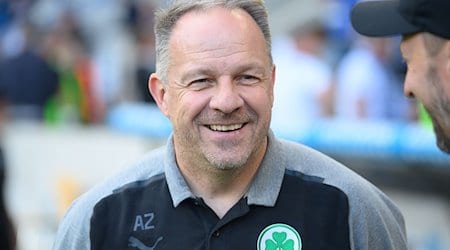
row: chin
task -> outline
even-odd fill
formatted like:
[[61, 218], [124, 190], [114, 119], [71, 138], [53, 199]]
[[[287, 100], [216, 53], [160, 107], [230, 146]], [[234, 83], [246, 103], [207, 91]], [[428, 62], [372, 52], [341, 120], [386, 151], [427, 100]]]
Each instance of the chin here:
[[434, 131], [436, 135], [437, 147], [438, 145], [439, 149], [447, 153], [450, 153], [450, 136], [449, 136], [445, 133], [443, 128], [435, 121], [433, 123], [434, 127]]
[[442, 135], [437, 135], [437, 146], [438, 146], [441, 151], [442, 149], [442, 151], [450, 154], [450, 138]]
[[235, 156], [231, 158], [225, 158], [223, 157], [223, 153], [215, 155], [210, 154], [209, 156], [206, 156], [211, 166], [212, 166], [217, 169], [224, 170], [232, 170], [241, 168], [242, 166], [246, 164], [248, 158], [244, 157], [237, 157]]

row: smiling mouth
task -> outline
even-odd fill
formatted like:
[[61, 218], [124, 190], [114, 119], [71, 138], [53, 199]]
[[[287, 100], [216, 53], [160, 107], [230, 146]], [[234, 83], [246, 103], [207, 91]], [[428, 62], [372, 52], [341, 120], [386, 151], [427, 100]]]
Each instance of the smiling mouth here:
[[228, 132], [237, 130], [243, 127], [246, 124], [235, 124], [231, 125], [208, 125], [207, 127], [212, 130], [214, 131], [221, 132]]

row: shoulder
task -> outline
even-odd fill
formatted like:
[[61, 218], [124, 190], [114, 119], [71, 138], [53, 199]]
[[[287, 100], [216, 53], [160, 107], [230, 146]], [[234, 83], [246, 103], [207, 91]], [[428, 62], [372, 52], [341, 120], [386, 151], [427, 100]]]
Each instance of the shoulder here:
[[286, 168], [292, 170], [297, 170], [302, 172], [305, 174], [309, 174], [306, 172], [312, 172], [325, 170], [329, 170], [330, 166], [332, 171], [338, 171], [347, 168], [337, 161], [327, 155], [312, 148], [303, 144], [294, 141], [283, 139], [276, 139], [274, 142], [276, 150], [280, 152], [280, 157], [283, 158], [284, 164], [286, 164]]
[[102, 199], [112, 194], [115, 190], [120, 189], [135, 182], [146, 180], [164, 172], [164, 166], [165, 148], [161, 147], [150, 152], [137, 162], [116, 175], [95, 186], [75, 200], [64, 216], [59, 226], [54, 246], [54, 249], [89, 249], [89, 238], [90, 222], [93, 210], [97, 203]]
[[283, 140], [279, 141], [283, 149], [286, 169], [300, 172], [305, 175], [317, 177], [325, 184], [338, 188], [348, 196], [351, 203], [356, 203], [352, 205], [374, 207], [378, 204], [383, 204], [391, 201], [381, 190], [366, 179], [351, 169], [327, 155], [307, 146], [294, 142]]
[[406, 249], [406, 237], [404, 219], [399, 209], [391, 199], [377, 187], [360, 175], [332, 158], [318, 151], [306, 146], [293, 142], [279, 140], [285, 159], [286, 169], [299, 172], [305, 175], [311, 176], [318, 180], [323, 184], [333, 187], [339, 190], [347, 197], [349, 209], [349, 223], [351, 234], [351, 241], [355, 249], [365, 249], [364, 246], [379, 246], [380, 249]]

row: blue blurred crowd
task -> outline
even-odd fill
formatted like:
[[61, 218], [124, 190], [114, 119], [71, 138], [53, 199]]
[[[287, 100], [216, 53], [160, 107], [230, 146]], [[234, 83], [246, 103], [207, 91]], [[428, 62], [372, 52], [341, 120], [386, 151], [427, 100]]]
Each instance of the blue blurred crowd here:
[[[86, 0], [59, 1], [55, 0], [0, 0], [0, 96], [12, 119], [29, 118], [42, 120], [48, 123], [60, 123], [73, 122], [85, 124], [102, 123], [109, 110], [125, 102], [153, 103], [147, 88], [147, 80], [150, 73], [154, 71], [153, 12], [159, 5], [159, 1], [143, 0], [120, 0], [114, 1]], [[305, 6], [307, 13], [314, 13], [298, 22], [294, 19], [284, 31], [273, 36], [273, 54], [277, 69], [273, 126], [295, 128], [308, 121], [331, 118], [353, 120], [388, 120], [415, 122], [420, 118], [417, 104], [402, 96], [402, 83], [405, 70], [398, 51], [398, 39], [385, 38], [371, 39], [359, 37], [353, 31], [348, 20], [349, 9], [357, 0], [310, 0], [314, 3], [314, 12], [311, 6]], [[283, 4], [289, 1], [267, 1], [269, 7]]]
[[39, 0], [0, 0], [0, 95], [11, 119], [31, 119], [42, 120], [48, 123], [101, 123], [110, 108], [125, 101], [152, 102], [146, 86], [148, 74], [154, 70], [153, 39], [153, 11], [155, 7], [154, 2], [135, 0], [101, 1], [87, 1], [83, 0], [69, 1]]

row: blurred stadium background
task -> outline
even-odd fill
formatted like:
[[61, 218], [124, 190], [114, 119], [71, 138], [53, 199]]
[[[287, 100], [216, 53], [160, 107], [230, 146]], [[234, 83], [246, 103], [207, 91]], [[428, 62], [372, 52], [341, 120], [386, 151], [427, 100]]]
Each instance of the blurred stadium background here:
[[[154, 70], [153, 31], [153, 11], [163, 5], [166, 1], [136, 0], [0, 0], [0, 105], [1, 145], [4, 153], [7, 177], [6, 188], [6, 204], [17, 231], [19, 250], [42, 250], [51, 249], [58, 223], [73, 199], [97, 183], [127, 166], [149, 150], [163, 144], [171, 130], [169, 123], [155, 107], [146, 87], [148, 75]], [[402, 78], [405, 70], [398, 53], [398, 38], [384, 40], [383, 45], [360, 37], [352, 31], [348, 18], [349, 9], [357, 0], [266, 0], [273, 34], [273, 53], [279, 72], [277, 97], [289, 103], [291, 108], [286, 109], [281, 102], [276, 104], [272, 128], [277, 135], [306, 144], [332, 156], [364, 176], [385, 191], [399, 206], [405, 216], [410, 248], [414, 250], [433, 250], [450, 249], [450, 157], [437, 149], [429, 120], [419, 104], [402, 96]], [[343, 65], [350, 53], [361, 46], [374, 56], [355, 58], [349, 74]], [[314, 64], [322, 65], [310, 70], [322, 76], [308, 75], [301, 69]], [[368, 69], [355, 67], [371, 60], [375, 60]], [[361, 79], [356, 79], [358, 72], [366, 72]], [[383, 81], [383, 86], [372, 86]], [[354, 98], [355, 102], [342, 102]], [[299, 80], [314, 79], [304, 83]], [[280, 114], [287, 114], [287, 120]], [[320, 79], [327, 80], [319, 84]]]

